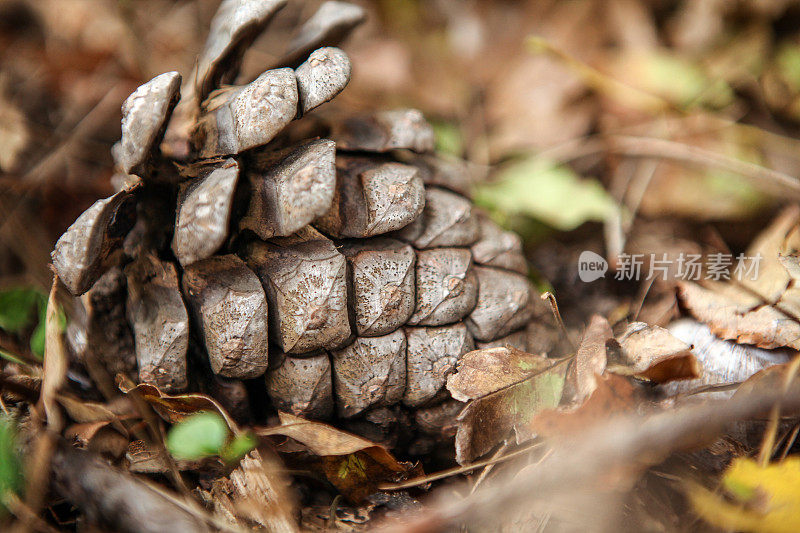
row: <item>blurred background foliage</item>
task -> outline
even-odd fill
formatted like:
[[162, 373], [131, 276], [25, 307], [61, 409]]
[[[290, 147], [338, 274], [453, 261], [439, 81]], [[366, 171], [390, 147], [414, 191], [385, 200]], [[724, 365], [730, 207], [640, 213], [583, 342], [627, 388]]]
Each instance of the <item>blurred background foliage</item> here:
[[[800, 164], [800, 2], [793, 0], [531, 0], [518, 1], [379, 0], [363, 3], [371, 16], [344, 47], [354, 63], [353, 81], [335, 105], [344, 110], [412, 105], [423, 110], [435, 125], [439, 150], [469, 160], [489, 178], [476, 186], [475, 199], [504, 223], [524, 232], [530, 245], [601, 229], [606, 256], [622, 251], [650, 222], [672, 234], [708, 222], [733, 247], [745, 244], [776, 204], [798, 198], [758, 174], [761, 168], [796, 177]], [[218, 0], [1, 0], [0, 5], [0, 289], [25, 286], [41, 290], [49, 285], [48, 255], [57, 236], [95, 199], [112, 192], [110, 146], [119, 138], [120, 103], [139, 84], [168, 69], [189, 73]], [[251, 79], [270, 65], [286, 36], [275, 30], [262, 37], [245, 59], [242, 80]], [[291, 2], [277, 18], [307, 18], [318, 2]], [[729, 162], [746, 162], [751, 172], [732, 171]], [[690, 149], [716, 155], [712, 165]]]

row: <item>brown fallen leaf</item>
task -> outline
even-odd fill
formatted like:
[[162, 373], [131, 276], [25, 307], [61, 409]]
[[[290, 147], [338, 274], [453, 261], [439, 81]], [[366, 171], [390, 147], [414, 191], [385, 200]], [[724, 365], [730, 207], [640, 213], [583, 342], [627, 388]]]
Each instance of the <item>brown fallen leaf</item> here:
[[[765, 368], [757, 372], [751, 376], [739, 386], [733, 396], [736, 397], [772, 391], [783, 390], [786, 385], [786, 374], [791, 363], [784, 363]], [[797, 389], [800, 382], [798, 376], [795, 375], [791, 383], [793, 389]]]
[[606, 350], [606, 342], [614, 337], [611, 327], [605, 318], [599, 315], [593, 315], [577, 350], [575, 359], [571, 363], [566, 375], [564, 395], [565, 400], [579, 402], [590, 396], [597, 386], [596, 379], [605, 371], [608, 361]]
[[705, 282], [702, 286], [686, 281], [678, 283], [678, 294], [684, 305], [696, 319], [706, 323], [717, 336], [744, 344], [753, 344], [759, 347], [769, 349], [783, 347], [800, 348], [800, 290], [796, 276], [800, 271], [794, 252], [800, 247], [800, 208], [792, 206], [783, 211], [753, 242], [746, 253], [746, 257], [759, 258], [756, 271], [751, 275], [745, 274], [727, 283], [717, 282]]
[[564, 408], [544, 410], [536, 414], [530, 422], [529, 429], [532, 434], [547, 437], [559, 437], [573, 434], [582, 430], [588, 425], [596, 422], [601, 419], [633, 409], [641, 401], [642, 395], [641, 391], [634, 386], [629, 378], [610, 373], [597, 377], [595, 390], [583, 403]]
[[533, 415], [542, 409], [555, 407], [560, 403], [567, 367], [566, 360], [551, 363], [546, 358], [532, 355], [510, 347], [475, 350], [463, 356], [455, 374], [449, 377], [447, 386], [452, 395], [470, 399], [469, 403], [458, 416], [455, 441], [456, 459], [460, 464], [466, 464], [487, 453], [515, 430], [517, 442], [521, 442], [531, 437], [530, 432], [525, 429]]
[[57, 398], [59, 391], [66, 381], [66, 376], [69, 363], [61, 325], [61, 313], [57, 297], [59, 289], [59, 277], [55, 274], [48, 298], [45, 319], [45, 345], [39, 406], [45, 415], [48, 426], [56, 432], [62, 430], [64, 422], [63, 415], [57, 406]]
[[617, 339], [622, 349], [622, 354], [625, 359], [625, 368], [615, 367], [609, 371], [625, 375], [632, 375], [658, 383], [665, 383], [670, 381], [699, 378], [702, 374], [702, 368], [697, 360], [691, 352], [691, 346], [676, 338], [666, 329], [656, 326], [651, 326], [641, 322], [634, 322], [628, 326], [627, 330]]
[[57, 395], [57, 400], [65, 410], [71, 419], [79, 424], [95, 424], [102, 422], [106, 425], [111, 425], [123, 435], [129, 435], [127, 430], [121, 421], [121, 417], [118, 413], [113, 411], [106, 405], [94, 402], [83, 401], [77, 398], [64, 394]]
[[156, 386], [145, 383], [134, 385], [127, 377], [117, 376], [119, 389], [126, 394], [138, 394], [146, 402], [165, 420], [170, 423], [177, 423], [200, 411], [215, 411], [221, 415], [230, 429], [235, 434], [239, 432], [238, 426], [219, 403], [209, 396], [197, 393], [191, 393], [172, 395], [164, 393]]
[[308, 420], [286, 413], [280, 413], [281, 425], [254, 431], [259, 437], [282, 436], [288, 437], [301, 444], [311, 453], [321, 458], [321, 468], [327, 479], [348, 499], [355, 502], [361, 501], [377, 490], [378, 485], [385, 482], [397, 482], [424, 474], [421, 468], [411, 463], [398, 461], [386, 448], [368, 440], [340, 430], [323, 423]]
[[791, 279], [790, 274], [780, 260], [781, 255], [791, 243], [787, 243], [787, 238], [800, 222], [800, 207], [793, 205], [783, 210], [778, 216], [751, 244], [745, 253], [747, 257], [761, 256], [758, 269], [758, 276], [754, 279], [749, 276], [744, 276], [738, 281], [741, 285], [762, 297], [768, 303], [777, 303], [786, 290]]
[[530, 354], [509, 345], [502, 347], [477, 350], [465, 354], [457, 364], [457, 372], [447, 377], [447, 387], [454, 399], [465, 402], [479, 398], [508, 386], [512, 385], [528, 377], [533, 373], [543, 370], [551, 366], [552, 361], [541, 355]]
[[678, 294], [684, 305], [694, 317], [708, 325], [714, 334], [723, 339], [734, 340], [738, 343], [751, 344], [767, 349], [786, 347], [800, 350], [800, 323], [783, 313], [774, 306], [760, 305], [759, 298], [731, 284], [710, 283], [707, 288], [692, 282], [678, 282]]

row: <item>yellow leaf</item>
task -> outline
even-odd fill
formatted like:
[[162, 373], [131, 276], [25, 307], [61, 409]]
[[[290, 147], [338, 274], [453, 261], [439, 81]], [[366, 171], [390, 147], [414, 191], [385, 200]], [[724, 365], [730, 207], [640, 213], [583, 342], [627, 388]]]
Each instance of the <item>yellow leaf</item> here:
[[739, 458], [733, 461], [724, 474], [722, 485], [733, 501], [729, 501], [700, 487], [690, 487], [689, 495], [696, 512], [711, 524], [723, 529], [776, 533], [800, 531], [800, 458], [791, 457], [781, 462], [762, 467], [754, 460], [747, 458]]

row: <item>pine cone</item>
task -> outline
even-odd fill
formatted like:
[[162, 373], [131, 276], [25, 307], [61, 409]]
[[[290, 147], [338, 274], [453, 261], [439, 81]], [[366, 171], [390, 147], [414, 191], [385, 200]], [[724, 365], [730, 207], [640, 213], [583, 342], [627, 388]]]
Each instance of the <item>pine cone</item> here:
[[[350, 59], [336, 46], [365, 16], [359, 6], [327, 1], [299, 30], [279, 64], [246, 85], [222, 85], [236, 80], [243, 54], [285, 1], [224, 0], [211, 25], [211, 34], [194, 71], [184, 82], [177, 72], [164, 73], [138, 88], [123, 104], [122, 139], [114, 148], [120, 191], [88, 208], [57, 242], [52, 259], [60, 279], [75, 296], [88, 292], [94, 304], [87, 318], [89, 330], [114, 334], [92, 336], [94, 353], [117, 353], [121, 347], [135, 345], [136, 369], [129, 359], [108, 367], [175, 393], [214, 378], [218, 383], [263, 376], [274, 408], [310, 418], [334, 419], [343, 426], [392, 444], [397, 442], [398, 427], [412, 425], [424, 438], [415, 447], [451, 435], [459, 403], [450, 398], [444, 384], [461, 356], [474, 348], [503, 344], [528, 349], [526, 327], [540, 325], [547, 312], [528, 280], [519, 237], [503, 230], [476, 209], [467, 197], [472, 175], [465, 163], [435, 156], [433, 130], [417, 110], [394, 110], [327, 120], [305, 115], [343, 91], [350, 77]], [[224, 384], [211, 389], [242, 394], [245, 388]]]

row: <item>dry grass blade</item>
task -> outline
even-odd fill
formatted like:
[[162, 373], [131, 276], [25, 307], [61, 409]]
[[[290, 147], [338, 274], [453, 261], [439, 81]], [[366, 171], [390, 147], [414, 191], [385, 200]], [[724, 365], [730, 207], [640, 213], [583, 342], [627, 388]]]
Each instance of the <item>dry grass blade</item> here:
[[45, 321], [45, 349], [43, 367], [42, 389], [39, 404], [46, 416], [48, 427], [56, 432], [63, 428], [63, 416], [58, 406], [58, 392], [65, 382], [68, 363], [68, 358], [62, 334], [61, 318], [60, 308], [57, 301], [57, 294], [59, 286], [59, 277], [55, 275], [48, 299]]

